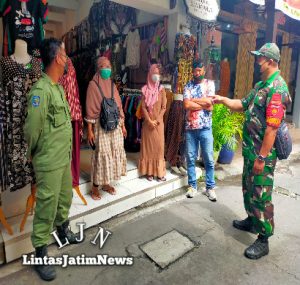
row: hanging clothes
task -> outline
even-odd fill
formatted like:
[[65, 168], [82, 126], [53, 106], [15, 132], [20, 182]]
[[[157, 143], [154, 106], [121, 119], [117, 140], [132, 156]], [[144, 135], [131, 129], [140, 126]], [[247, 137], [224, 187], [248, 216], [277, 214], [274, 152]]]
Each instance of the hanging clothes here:
[[185, 131], [184, 127], [185, 121], [185, 112], [182, 100], [174, 100], [171, 104], [167, 125], [165, 136], [166, 137], [165, 156], [171, 167], [174, 166], [178, 166], [178, 167], [182, 166], [185, 160], [185, 142], [184, 135]]
[[167, 102], [166, 107], [166, 111], [164, 115], [164, 121], [165, 133], [166, 131], [168, 120], [168, 118], [172, 102], [173, 102], [173, 95], [174, 97], [173, 93], [170, 88], [167, 88], [165, 87]]
[[0, 61], [0, 66], [2, 70], [3, 80], [3, 99], [1, 105], [1, 114], [3, 114], [3, 130], [5, 142], [5, 147], [7, 155], [7, 162], [8, 184], [11, 191], [14, 191], [24, 187], [28, 184], [34, 182], [34, 176], [32, 164], [27, 160], [27, 144], [24, 137], [24, 128], [27, 106], [27, 94], [35, 82], [37, 82], [41, 75], [41, 67], [40, 63], [37, 59], [32, 58], [30, 63], [26, 65], [20, 64], [15, 61], [10, 57], [3, 57]]
[[0, 14], [3, 18], [3, 24], [4, 36], [7, 43], [7, 46], [4, 45], [3, 54], [6, 56], [12, 54], [14, 51], [15, 39], [21, 39], [27, 42], [28, 46], [28, 51], [30, 54], [34, 48], [39, 48], [41, 43], [44, 38], [44, 33], [43, 24], [47, 23], [48, 17], [48, 5], [47, 0], [11, 0], [9, 1], [1, 1], [0, 6]]
[[137, 112], [140, 110], [139, 106], [141, 106], [141, 94], [140, 90], [130, 89], [124, 89], [121, 96], [122, 103], [125, 117], [125, 121], [124, 121], [127, 132], [127, 136], [124, 142], [124, 147], [127, 152], [139, 152], [140, 148], [142, 125], [142, 119]]
[[1, 87], [0, 88], [0, 207], [1, 205], [1, 192], [5, 191], [6, 190], [8, 185], [7, 176], [7, 162], [6, 149], [5, 147], [6, 145], [3, 130], [3, 110], [2, 106], [4, 103], [4, 99]]
[[80, 167], [80, 142], [83, 135], [83, 124], [82, 111], [79, 99], [79, 90], [76, 76], [76, 72], [71, 59], [68, 59], [68, 73], [59, 80], [59, 84], [61, 84], [64, 89], [65, 93], [70, 109], [73, 129], [73, 142], [72, 155], [71, 170], [72, 168], [73, 185], [74, 187], [79, 185]]
[[140, 37], [138, 29], [133, 30], [135, 31], [130, 31], [127, 36], [124, 43], [124, 47], [126, 47], [126, 67], [128, 67], [134, 69], [139, 67], [140, 63]]

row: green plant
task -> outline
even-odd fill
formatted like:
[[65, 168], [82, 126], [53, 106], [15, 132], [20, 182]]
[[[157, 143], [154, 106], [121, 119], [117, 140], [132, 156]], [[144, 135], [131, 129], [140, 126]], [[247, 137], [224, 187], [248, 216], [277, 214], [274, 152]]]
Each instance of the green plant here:
[[234, 150], [237, 148], [239, 138], [242, 139], [242, 132], [244, 120], [244, 113], [239, 113], [231, 112], [228, 108], [221, 104], [215, 104], [212, 117], [212, 125], [214, 141], [214, 151], [220, 151], [223, 145], [227, 145], [229, 149]]

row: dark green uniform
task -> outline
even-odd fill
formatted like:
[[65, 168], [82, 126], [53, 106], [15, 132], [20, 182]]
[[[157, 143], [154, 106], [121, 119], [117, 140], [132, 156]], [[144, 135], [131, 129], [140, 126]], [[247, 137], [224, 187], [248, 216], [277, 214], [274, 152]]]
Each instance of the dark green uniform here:
[[288, 88], [283, 78], [280, 76], [278, 71], [273, 74], [267, 81], [257, 83], [254, 88], [247, 97], [242, 100], [242, 104], [245, 112], [245, 121], [243, 131], [243, 155], [244, 159], [243, 180], [243, 186], [244, 205], [248, 214], [252, 219], [254, 225], [258, 233], [267, 237], [271, 236], [274, 230], [274, 226], [272, 196], [274, 173], [277, 157], [275, 147], [272, 148], [267, 158], [263, 172], [259, 175], [254, 175], [253, 170], [254, 161], [258, 156], [261, 148], [267, 125], [266, 111], [271, 99], [274, 94], [280, 94], [281, 102], [286, 108], [291, 102]]
[[35, 248], [40, 246], [47, 245], [50, 235], [54, 226], [59, 226], [68, 219], [68, 215], [72, 200], [72, 183], [70, 163], [71, 157], [72, 135], [72, 128], [69, 107], [63, 89], [60, 85], [53, 83], [47, 75], [43, 74], [41, 78], [32, 88], [28, 96], [28, 112], [25, 124], [25, 134], [28, 145], [28, 156], [31, 156], [37, 180], [37, 196], [35, 214], [33, 224], [32, 243]]

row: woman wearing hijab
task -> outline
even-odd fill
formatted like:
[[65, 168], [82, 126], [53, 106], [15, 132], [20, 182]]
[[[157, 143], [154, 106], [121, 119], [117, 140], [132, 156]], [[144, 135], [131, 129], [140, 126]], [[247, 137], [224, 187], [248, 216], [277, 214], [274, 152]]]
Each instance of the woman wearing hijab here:
[[163, 117], [166, 110], [166, 105], [167, 101], [166, 97], [166, 93], [164, 89], [160, 84], [160, 72], [158, 64], [152, 64], [148, 73], [147, 84], [142, 89], [142, 109], [144, 120], [142, 131], [141, 147], [140, 158], [138, 163], [138, 167], [140, 175], [146, 175], [148, 180], [152, 181], [155, 176], [158, 181], [166, 181], [165, 175], [166, 173], [166, 169], [164, 157], [164, 126]]
[[[86, 120], [88, 124], [88, 141], [94, 150], [92, 156], [92, 170], [91, 177], [93, 185], [91, 191], [91, 195], [94, 200], [101, 200], [101, 195], [98, 187], [112, 195], [116, 194], [115, 188], [110, 185], [112, 181], [120, 180], [122, 175], [126, 175], [126, 156], [124, 148], [124, 138], [127, 134], [124, 124], [124, 115], [120, 96], [116, 87], [111, 80], [111, 62], [105, 57], [100, 57], [97, 61], [97, 65], [98, 71], [90, 82], [87, 90], [86, 111]], [[106, 131], [101, 127], [99, 118], [100, 118], [102, 98], [100, 88], [104, 96], [109, 99], [112, 95], [112, 88], [114, 99], [119, 109], [120, 119], [117, 128], [111, 131]]]

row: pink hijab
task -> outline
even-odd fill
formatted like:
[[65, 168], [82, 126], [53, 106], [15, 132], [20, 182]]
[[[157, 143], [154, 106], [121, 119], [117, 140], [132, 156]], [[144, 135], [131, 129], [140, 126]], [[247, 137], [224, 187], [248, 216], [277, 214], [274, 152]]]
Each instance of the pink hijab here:
[[163, 88], [164, 87], [160, 86], [160, 82], [159, 81], [155, 83], [155, 82], [152, 81], [152, 76], [154, 73], [155, 69], [159, 68], [160, 67], [156, 64], [152, 64], [148, 73], [147, 82], [147, 84], [142, 87], [142, 92], [145, 97], [145, 102], [149, 112], [152, 112], [153, 108], [153, 106], [158, 100], [158, 96], [160, 92]]

